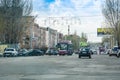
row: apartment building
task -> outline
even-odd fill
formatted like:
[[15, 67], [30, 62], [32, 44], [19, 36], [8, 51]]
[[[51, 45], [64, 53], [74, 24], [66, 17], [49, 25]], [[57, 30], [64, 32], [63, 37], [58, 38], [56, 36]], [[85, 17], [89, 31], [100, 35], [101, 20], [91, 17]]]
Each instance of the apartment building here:
[[55, 30], [49, 27], [40, 27], [40, 36], [41, 38], [40, 43], [40, 47], [50, 47], [48, 48], [53, 47], [55, 47], [57, 43], [63, 39], [63, 34], [58, 32], [56, 31], [58, 30]]
[[40, 27], [40, 47], [46, 47], [47, 46], [46, 43], [46, 31], [47, 31], [46, 27]]
[[49, 47], [55, 47], [55, 45], [56, 45], [58, 41], [57, 42], [58, 39], [57, 34], [58, 34], [57, 30], [55, 30], [49, 27], [47, 27], [46, 34], [46, 43], [47, 47], [51, 48]]
[[41, 37], [40, 33], [41, 33], [39, 25], [35, 23], [32, 30], [32, 36], [31, 34], [32, 38], [32, 42], [31, 40], [32, 44], [31, 42], [32, 46], [31, 44], [32, 48], [39, 48], [40, 46], [41, 41]]
[[26, 48], [37, 48], [46, 47], [50, 48], [51, 47], [55, 47], [57, 43], [63, 39], [63, 34], [58, 32], [56, 31], [58, 30], [55, 30], [49, 27], [42, 27], [35, 23], [28, 26], [30, 27], [26, 28], [28, 29], [24, 31], [27, 31], [25, 32], [23, 41], [25, 49]]

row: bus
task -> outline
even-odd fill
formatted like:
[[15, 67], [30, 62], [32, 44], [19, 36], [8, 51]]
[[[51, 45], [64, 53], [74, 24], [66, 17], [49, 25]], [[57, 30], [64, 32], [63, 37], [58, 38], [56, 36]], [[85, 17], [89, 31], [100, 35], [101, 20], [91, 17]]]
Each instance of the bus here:
[[57, 47], [59, 54], [60, 55], [72, 55], [73, 53], [73, 49], [71, 41], [64, 41], [57, 43], [56, 47]]

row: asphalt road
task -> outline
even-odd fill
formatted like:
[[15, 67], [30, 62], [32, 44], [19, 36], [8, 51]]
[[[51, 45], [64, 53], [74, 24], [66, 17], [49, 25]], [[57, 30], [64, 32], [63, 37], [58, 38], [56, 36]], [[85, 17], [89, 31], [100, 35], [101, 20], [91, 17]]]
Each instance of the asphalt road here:
[[92, 59], [86, 58], [78, 59], [78, 56], [76, 55], [72, 55], [74, 56], [41, 56], [27, 57], [23, 57], [5, 58], [0, 58], [0, 80], [120, 80], [120, 58], [119, 58], [113, 57], [115, 56], [110, 57], [107, 55], [94, 55], [93, 54]]

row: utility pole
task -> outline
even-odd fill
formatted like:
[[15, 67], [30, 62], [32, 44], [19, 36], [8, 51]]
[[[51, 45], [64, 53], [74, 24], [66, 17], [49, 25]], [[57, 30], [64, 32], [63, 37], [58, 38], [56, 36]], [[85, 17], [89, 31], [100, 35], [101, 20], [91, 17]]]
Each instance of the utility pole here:
[[32, 43], [33, 37], [33, 33], [34, 23], [34, 19], [32, 23], [31, 21], [32, 24], [30, 30], [30, 48], [32, 49], [33, 48]]
[[70, 34], [70, 25], [68, 25], [68, 37]]

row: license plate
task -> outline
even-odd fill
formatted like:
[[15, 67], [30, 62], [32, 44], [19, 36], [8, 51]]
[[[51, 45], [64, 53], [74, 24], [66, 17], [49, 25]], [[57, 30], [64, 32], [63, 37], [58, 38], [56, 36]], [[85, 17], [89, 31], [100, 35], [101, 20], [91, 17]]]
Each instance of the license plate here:
[[4, 54], [8, 56], [9, 55], [11, 54]]
[[86, 54], [86, 52], [83, 52], [83, 54]]

